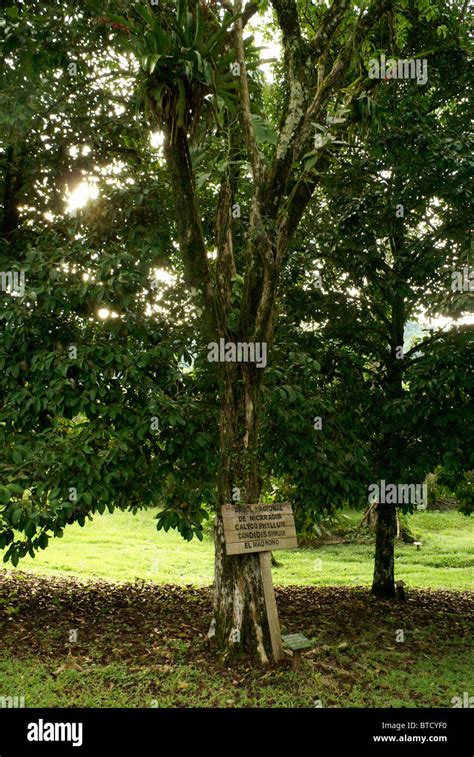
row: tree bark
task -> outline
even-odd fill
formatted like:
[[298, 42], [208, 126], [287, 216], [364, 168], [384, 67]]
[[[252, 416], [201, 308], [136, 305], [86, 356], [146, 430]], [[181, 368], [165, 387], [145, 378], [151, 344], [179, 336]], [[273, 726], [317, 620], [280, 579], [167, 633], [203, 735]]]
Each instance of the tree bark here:
[[397, 527], [396, 506], [389, 504], [382, 504], [378, 503], [377, 508], [376, 545], [374, 574], [372, 588], [372, 594], [379, 598], [394, 598], [396, 594], [394, 580], [394, 543]]
[[213, 616], [208, 637], [227, 658], [244, 653], [250, 654], [263, 663], [269, 663], [271, 645], [258, 554], [226, 556], [221, 507], [233, 501], [236, 486], [240, 492], [240, 498], [235, 504], [253, 504], [259, 501], [261, 486], [258, 456], [258, 390], [260, 378], [254, 365], [234, 365], [224, 364], [221, 374], [220, 449], [221, 453], [218, 487], [218, 506], [215, 523], [215, 559]]
[[[217, 510], [215, 524], [214, 609], [208, 637], [225, 659], [246, 652], [265, 664], [269, 661], [271, 644], [258, 554], [226, 556], [221, 507], [234, 501], [234, 486], [241, 491], [240, 503], [258, 504], [261, 490], [258, 454], [258, 398], [264, 370], [251, 363], [224, 363], [217, 367], [220, 409], [220, 460], [217, 487]], [[273, 332], [276, 274], [266, 276], [262, 269], [261, 257], [273, 243], [263, 235], [250, 234], [247, 251], [246, 284], [241, 304], [240, 327], [234, 332], [230, 327], [232, 279], [236, 272], [232, 228], [233, 177], [230, 173], [223, 179], [216, 214], [216, 238], [218, 253], [215, 281], [210, 274], [186, 135], [179, 127], [173, 141], [169, 126], [165, 131], [165, 151], [176, 196], [181, 198], [178, 210], [178, 232], [188, 286], [199, 288], [206, 315], [203, 333], [214, 341], [223, 337], [230, 342], [266, 342], [268, 348]], [[259, 215], [256, 210], [251, 225], [253, 230], [258, 223]]]

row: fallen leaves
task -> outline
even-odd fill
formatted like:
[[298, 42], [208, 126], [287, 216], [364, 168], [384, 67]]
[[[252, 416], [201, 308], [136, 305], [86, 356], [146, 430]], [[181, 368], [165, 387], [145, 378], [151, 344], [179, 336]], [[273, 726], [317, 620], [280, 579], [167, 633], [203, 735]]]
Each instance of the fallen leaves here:
[[[138, 581], [132, 584], [115, 584], [102, 581], [83, 582], [73, 578], [51, 578], [0, 570], [0, 622], [3, 617], [2, 644], [18, 658], [31, 656], [46, 662], [54, 678], [72, 670], [84, 677], [96, 666], [121, 665], [132, 675], [150, 674], [154, 686], [171, 686], [176, 693], [175, 703], [184, 706], [196, 697], [196, 684], [183, 679], [183, 669], [216, 676], [222, 683], [215, 705], [239, 706], [240, 697], [248, 691], [248, 697], [265, 692], [267, 705], [271, 693], [287, 685], [286, 672], [290, 666], [289, 658], [281, 668], [258, 668], [246, 658], [224, 667], [204, 642], [212, 610], [212, 589], [161, 585]], [[433, 653], [433, 638], [438, 650], [452, 647], [453, 643], [471, 645], [473, 635], [473, 592], [411, 590], [409, 599], [404, 603], [374, 600], [366, 587], [277, 587], [276, 594], [283, 633], [300, 632], [315, 640], [315, 647], [303, 654], [306, 668], [300, 679], [311, 673], [333, 693], [334, 702], [357, 683], [368, 680], [373, 687], [382, 688], [387, 665], [406, 670], [408, 675], [421, 659], [428, 659]], [[66, 658], [70, 628], [79, 628], [78, 641]], [[404, 629], [405, 641], [395, 645], [396, 629]], [[18, 611], [12, 621], [5, 611], [13, 602]]]

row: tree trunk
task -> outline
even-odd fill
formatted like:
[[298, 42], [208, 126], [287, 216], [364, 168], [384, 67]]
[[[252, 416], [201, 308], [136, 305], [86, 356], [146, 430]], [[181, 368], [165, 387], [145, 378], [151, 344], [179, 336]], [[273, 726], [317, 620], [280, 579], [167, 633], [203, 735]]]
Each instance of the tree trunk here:
[[[374, 502], [367, 507], [358, 528], [365, 527], [375, 532], [377, 525], [377, 503]], [[410, 530], [409, 525], [405, 522], [401, 522], [400, 512], [396, 511], [396, 539], [402, 538], [404, 542], [410, 543], [414, 540]]]
[[[218, 251], [215, 280], [210, 272], [186, 130], [178, 126], [174, 136], [170, 123], [165, 126], [165, 152], [177, 201], [177, 228], [183, 260], [186, 282], [191, 292], [196, 291], [205, 314], [203, 333], [212, 340], [224, 338], [226, 342], [266, 343], [268, 350], [272, 340], [278, 270], [275, 240], [265, 230], [257, 198], [261, 191], [260, 184], [252, 202], [250, 230], [248, 234], [243, 292], [239, 307], [232, 300], [233, 278], [236, 274], [232, 210], [235, 193], [236, 176], [229, 170], [221, 185], [216, 216], [216, 244]], [[254, 504], [259, 502], [261, 488], [258, 454], [258, 398], [264, 370], [254, 363], [224, 362], [217, 366], [220, 402], [220, 452], [215, 542], [214, 611], [208, 637], [226, 658], [245, 651], [265, 663], [269, 660], [271, 644], [265, 608], [264, 590], [258, 554], [226, 556], [221, 507], [229, 503]], [[234, 328], [230, 324], [231, 314], [238, 315], [239, 326]], [[236, 489], [240, 491], [240, 497], [235, 497]]]
[[[372, 592], [375, 596], [383, 598], [392, 598], [396, 596], [395, 586], [394, 563], [395, 539], [398, 535], [398, 517], [395, 504], [379, 503], [377, 509], [375, 561]], [[385, 386], [387, 400], [401, 399], [404, 395], [403, 384], [404, 362], [403, 351], [406, 314], [404, 295], [398, 289], [393, 296], [391, 311], [391, 350], [388, 362]], [[389, 483], [398, 483], [399, 475], [403, 470], [404, 441], [396, 429], [384, 435], [381, 446], [382, 454], [382, 463], [380, 467]], [[394, 227], [390, 242], [394, 261], [393, 265], [395, 276], [403, 277], [400, 268], [404, 263], [398, 259], [404, 248], [404, 234], [403, 219], [396, 217], [393, 221]]]
[[394, 582], [394, 543], [397, 527], [397, 523], [396, 506], [389, 504], [377, 504], [377, 511], [376, 542], [374, 573], [372, 588], [372, 594], [380, 598], [394, 598], [396, 594]]
[[[257, 403], [260, 378], [254, 365], [226, 365], [222, 368], [221, 383], [220, 447], [221, 455], [218, 488], [218, 506], [215, 525], [215, 561], [213, 617], [209, 631], [208, 637], [227, 658], [243, 653], [251, 654], [261, 662], [268, 663], [271, 651], [271, 647], [258, 554], [226, 556], [221, 507], [233, 501], [237, 504], [253, 504], [258, 502], [261, 488], [258, 457], [258, 428]], [[235, 500], [236, 488], [240, 493], [240, 500]]]

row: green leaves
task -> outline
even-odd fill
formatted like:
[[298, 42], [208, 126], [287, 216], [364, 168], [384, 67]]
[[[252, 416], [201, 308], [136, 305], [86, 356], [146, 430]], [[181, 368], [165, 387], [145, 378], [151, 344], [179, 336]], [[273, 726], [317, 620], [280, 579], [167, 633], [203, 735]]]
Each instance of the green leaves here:
[[11, 494], [9, 490], [6, 486], [0, 486], [0, 504], [1, 504], [5, 505], [9, 503], [11, 496]]
[[44, 532], [42, 532], [38, 538], [37, 540], [37, 544], [42, 550], [46, 549], [48, 545], [49, 539], [48, 535]]
[[11, 6], [6, 8], [3, 11], [8, 18], [13, 20], [17, 20], [19, 17], [19, 11], [17, 7], [15, 6]]
[[12, 511], [10, 519], [11, 524], [14, 526], [18, 525], [22, 517], [22, 510], [19, 506]]
[[156, 53], [147, 58], [145, 58], [145, 64], [148, 68], [149, 75], [150, 73], [151, 75], [154, 71], [158, 62], [162, 56], [161, 55], [161, 54]]
[[217, 53], [222, 47], [226, 37], [227, 31], [229, 28], [240, 16], [239, 14], [231, 15], [227, 14], [220, 29], [213, 35], [211, 37], [203, 49], [203, 56], [207, 56], [213, 53]]
[[201, 542], [203, 538], [203, 532], [202, 521], [206, 514], [204, 510], [195, 511], [194, 515], [190, 515], [184, 507], [188, 504], [184, 502], [181, 506], [181, 510], [165, 511], [157, 516], [157, 531], [162, 529], [166, 532], [171, 528], [176, 529], [186, 541], [191, 541], [195, 535]]
[[257, 141], [263, 144], [269, 144], [276, 145], [278, 141], [278, 135], [270, 123], [270, 122], [255, 114], [252, 114], [252, 120]]
[[315, 166], [320, 156], [319, 150], [313, 150], [303, 155], [304, 167], [304, 171], [308, 171]]
[[165, 10], [156, 14], [142, 5], [134, 6], [139, 18], [125, 22], [115, 19], [115, 24], [126, 31], [126, 44], [140, 62], [143, 73], [143, 94], [154, 116], [171, 125], [171, 132], [173, 136], [177, 126], [189, 129], [196, 116], [203, 109], [205, 97], [210, 94], [215, 101], [212, 109], [221, 127], [222, 121], [217, 103], [219, 99], [232, 109], [232, 96], [238, 85], [238, 79], [229, 75], [229, 62], [235, 59], [235, 54], [226, 52], [224, 47], [231, 26], [239, 16], [226, 14], [221, 24], [215, 15], [205, 21], [200, 3], [189, 3], [185, 0], [179, 3], [174, 15]]

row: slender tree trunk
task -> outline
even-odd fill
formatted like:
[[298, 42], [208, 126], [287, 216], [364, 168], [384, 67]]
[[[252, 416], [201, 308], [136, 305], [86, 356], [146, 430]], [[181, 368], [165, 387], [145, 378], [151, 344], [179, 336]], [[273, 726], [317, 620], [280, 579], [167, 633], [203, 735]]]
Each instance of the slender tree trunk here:
[[271, 646], [268, 628], [258, 554], [226, 556], [225, 549], [222, 519], [219, 512], [216, 516], [215, 545], [215, 574], [213, 618], [208, 635], [211, 641], [215, 641], [219, 650], [223, 652], [225, 657], [234, 656], [244, 652], [255, 656], [257, 660], [263, 663], [269, 663]]
[[[376, 597], [391, 598], [396, 596], [395, 586], [394, 563], [395, 541], [398, 531], [398, 521], [396, 505], [380, 503], [377, 508], [375, 564], [372, 588], [372, 592]], [[403, 383], [404, 361], [403, 355], [404, 331], [406, 314], [403, 294], [397, 290], [392, 299], [391, 328], [391, 352], [387, 367], [387, 374], [385, 388], [388, 401], [403, 398]], [[396, 484], [401, 470], [403, 470], [404, 442], [399, 433], [395, 430], [386, 434], [381, 446], [384, 460], [382, 468], [389, 483]], [[394, 262], [394, 275], [402, 279], [402, 262], [399, 256], [403, 252], [404, 240], [403, 218], [394, 218], [393, 222], [394, 226], [390, 241]]]
[[[377, 523], [377, 503], [371, 503], [366, 509], [363, 517], [359, 525], [359, 528], [366, 527], [375, 532]], [[396, 510], [396, 521], [397, 525], [396, 530], [396, 539], [402, 537], [405, 542], [409, 536], [408, 540], [412, 541], [410, 530], [407, 524], [401, 525], [400, 518], [400, 514]]]
[[374, 574], [372, 588], [372, 592], [376, 597], [383, 598], [394, 598], [396, 594], [394, 582], [394, 541], [396, 536], [397, 526], [396, 506], [389, 504], [377, 504], [376, 546]]

